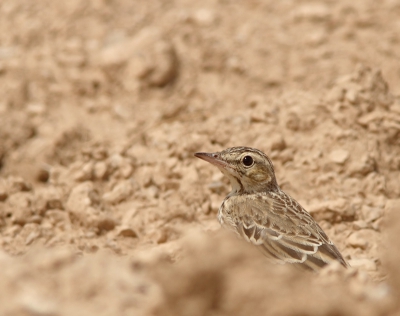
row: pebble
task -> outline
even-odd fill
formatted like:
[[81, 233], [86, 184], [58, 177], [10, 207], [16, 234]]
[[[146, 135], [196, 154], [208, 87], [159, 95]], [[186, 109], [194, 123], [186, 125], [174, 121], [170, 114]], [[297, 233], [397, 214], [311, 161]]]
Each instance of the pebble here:
[[8, 195], [6, 187], [4, 182], [1, 181], [0, 184], [0, 202], [5, 201], [7, 199]]
[[12, 215], [12, 221], [14, 224], [25, 225], [30, 219], [33, 214], [31, 207], [31, 197], [29, 193], [23, 192], [19, 192], [10, 196], [7, 201], [7, 205], [11, 211]]
[[139, 81], [146, 83], [151, 86], [164, 86], [173, 80], [177, 73], [177, 56], [174, 47], [171, 42], [167, 41], [161, 30], [151, 27], [142, 29], [134, 38], [123, 39], [104, 48], [101, 52], [98, 59], [101, 66], [105, 68], [112, 68], [119, 67], [123, 65], [126, 67], [126, 73], [129, 78], [126, 84], [130, 84], [128, 81], [134, 82]]
[[271, 151], [275, 150], [280, 151], [284, 150], [287, 146], [285, 141], [282, 135], [274, 135], [271, 139], [271, 143], [270, 147]]
[[111, 167], [117, 169], [121, 167], [123, 163], [124, 159], [120, 154], [112, 154], [108, 159], [108, 161]]
[[347, 161], [349, 157], [349, 153], [347, 150], [339, 149], [337, 150], [335, 150], [330, 153], [329, 157], [332, 162], [339, 164], [343, 164]]
[[367, 240], [366, 240], [361, 236], [360, 236], [359, 232], [353, 232], [347, 240], [347, 244], [353, 247], [354, 248], [360, 248], [364, 250], [368, 247], [369, 244]]
[[67, 210], [73, 213], [81, 213], [85, 212], [86, 208], [92, 205], [94, 201], [92, 200], [94, 190], [92, 182], [87, 181], [80, 184], [74, 187], [71, 192], [68, 198], [66, 205]]
[[55, 226], [55, 225], [63, 224], [65, 229], [69, 229], [71, 224], [70, 220], [69, 215], [67, 212], [60, 210], [50, 210], [45, 213], [46, 217], [47, 218], [48, 218], [50, 223]]
[[17, 192], [26, 191], [30, 191], [32, 188], [30, 184], [26, 182], [23, 178], [19, 177], [15, 177], [11, 176], [12, 177], [7, 178], [8, 187], [9, 189], [8, 194], [10, 195]]
[[109, 217], [102, 217], [104, 218], [100, 218], [97, 223], [97, 226], [100, 231], [109, 231], [114, 229], [116, 225], [116, 221], [113, 218]]
[[215, 12], [208, 9], [199, 9], [193, 13], [193, 18], [194, 22], [200, 26], [210, 26], [215, 23], [216, 17]]
[[133, 167], [131, 163], [126, 159], [124, 159], [120, 168], [120, 172], [123, 178], [127, 179], [128, 178], [132, 175], [133, 171]]
[[135, 230], [134, 230], [130, 227], [126, 226], [122, 226], [118, 228], [117, 233], [118, 236], [129, 237], [135, 238], [138, 237], [138, 236]]
[[343, 101], [344, 93], [345, 92], [343, 88], [341, 87], [335, 86], [327, 93], [326, 97], [326, 101], [327, 101], [330, 103], [340, 102]]
[[339, 214], [339, 215], [349, 217], [354, 216], [354, 209], [350, 207], [349, 208], [349, 204], [347, 200], [343, 198], [337, 198], [339, 199], [328, 201], [323, 201], [316, 203], [313, 204], [308, 207], [309, 212], [312, 213], [318, 213], [331, 212]]
[[159, 189], [158, 187], [154, 185], [151, 185], [144, 190], [145, 194], [145, 195], [149, 200], [157, 198], [159, 195], [160, 190]]
[[40, 236], [40, 232], [38, 231], [32, 231], [27, 237], [24, 244], [29, 245], [36, 239]]
[[107, 175], [108, 169], [107, 163], [103, 161], [99, 161], [95, 163], [93, 170], [94, 176], [95, 178], [100, 180], [105, 179]]
[[361, 209], [361, 215], [364, 221], [365, 221], [368, 223], [374, 222], [375, 221], [381, 217], [382, 217], [383, 213], [383, 210], [380, 209], [375, 207], [371, 207], [366, 205], [363, 205]]
[[374, 111], [364, 115], [357, 120], [358, 123], [363, 126], [366, 127], [371, 123], [375, 121], [379, 121], [383, 119], [384, 115], [381, 111]]
[[368, 226], [368, 224], [363, 220], [357, 220], [358, 221], [354, 221], [352, 224], [353, 229], [356, 230], [366, 229]]
[[27, 107], [26, 110], [28, 113], [36, 115], [39, 115], [44, 113], [46, 109], [45, 105], [41, 103], [30, 103], [25, 107]]
[[300, 128], [301, 122], [299, 117], [298, 114], [294, 113], [288, 113], [286, 121], [286, 126], [289, 130], [296, 131], [300, 130]]
[[358, 100], [358, 92], [354, 89], [350, 89], [346, 91], [345, 96], [346, 100], [347, 100], [352, 104], [357, 104]]
[[330, 11], [329, 7], [324, 4], [320, 3], [315, 3], [313, 4], [306, 4], [299, 6], [297, 6], [295, 11], [293, 11], [292, 15], [295, 20], [303, 20], [316, 21], [314, 22], [326, 20], [331, 14], [331, 9]]
[[377, 270], [377, 266], [374, 260], [364, 258], [356, 259], [358, 258], [349, 260], [349, 263], [351, 267], [361, 269], [368, 271], [375, 271]]
[[350, 176], [359, 175], [365, 176], [376, 169], [376, 163], [374, 159], [368, 155], [364, 155], [361, 159], [356, 159], [358, 160], [353, 161], [349, 167], [349, 174]]
[[131, 181], [127, 180], [118, 183], [111, 191], [104, 194], [103, 196], [103, 200], [111, 204], [116, 204], [124, 200], [129, 196], [131, 195], [132, 191], [132, 186]]
[[87, 181], [92, 180], [93, 176], [93, 169], [94, 165], [92, 161], [88, 161], [90, 162], [85, 163], [80, 170], [76, 171], [73, 176], [74, 180], [79, 181]]

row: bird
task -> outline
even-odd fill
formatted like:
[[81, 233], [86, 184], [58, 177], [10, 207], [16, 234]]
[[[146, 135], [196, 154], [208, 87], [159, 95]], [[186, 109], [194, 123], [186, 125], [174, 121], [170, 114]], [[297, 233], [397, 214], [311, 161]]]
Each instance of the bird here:
[[218, 219], [221, 225], [233, 231], [245, 240], [258, 247], [271, 261], [281, 264], [289, 263], [311, 271], [320, 271], [323, 267], [332, 262], [337, 261], [346, 269], [349, 265], [332, 241], [313, 218], [299, 203], [280, 188], [277, 182], [273, 165], [271, 159], [260, 150], [249, 147], [232, 147], [219, 152], [208, 153], [204, 152], [194, 153], [195, 157], [202, 159], [217, 167], [230, 181], [232, 189], [223, 201], [218, 211]]

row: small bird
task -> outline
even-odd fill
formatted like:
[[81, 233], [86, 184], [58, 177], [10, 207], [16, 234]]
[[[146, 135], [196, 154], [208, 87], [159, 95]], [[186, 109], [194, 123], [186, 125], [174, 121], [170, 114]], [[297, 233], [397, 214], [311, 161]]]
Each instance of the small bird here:
[[295, 200], [279, 188], [276, 178], [273, 165], [269, 157], [259, 150], [248, 147], [232, 147], [220, 152], [210, 153], [198, 152], [195, 156], [217, 166], [220, 170], [230, 181], [232, 190], [224, 200], [218, 211], [218, 219], [222, 226], [226, 227], [236, 232], [247, 241], [258, 246], [267, 257], [276, 263], [292, 263], [313, 271], [317, 271], [332, 261], [337, 261], [345, 267], [349, 266], [336, 247], [309, 213]]

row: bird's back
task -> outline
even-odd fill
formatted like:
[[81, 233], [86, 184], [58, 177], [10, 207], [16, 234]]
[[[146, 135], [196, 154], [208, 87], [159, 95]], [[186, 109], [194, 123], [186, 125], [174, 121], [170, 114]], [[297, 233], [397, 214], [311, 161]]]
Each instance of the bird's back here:
[[280, 189], [274, 192], [268, 192], [249, 194], [240, 194], [228, 196], [224, 201], [220, 208], [218, 217], [222, 225], [235, 231], [246, 240], [259, 247], [265, 255], [273, 261], [280, 263], [289, 263], [298, 264], [302, 267], [313, 270], [318, 270], [333, 261], [337, 261], [345, 267], [349, 266], [336, 247], [329, 239], [322, 229], [311, 216], [298, 202]]

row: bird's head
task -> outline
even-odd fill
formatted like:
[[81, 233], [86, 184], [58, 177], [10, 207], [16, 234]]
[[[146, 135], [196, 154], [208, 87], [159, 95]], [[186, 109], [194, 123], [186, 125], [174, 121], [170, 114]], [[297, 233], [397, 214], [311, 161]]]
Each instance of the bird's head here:
[[196, 153], [195, 156], [208, 162], [218, 167], [223, 174], [228, 177], [231, 183], [233, 192], [242, 193], [250, 193], [276, 190], [278, 187], [273, 166], [271, 160], [262, 152], [256, 149], [245, 147], [231, 147], [220, 152], [210, 153]]

